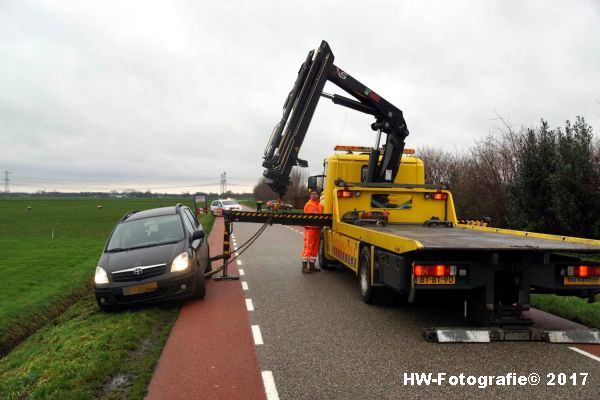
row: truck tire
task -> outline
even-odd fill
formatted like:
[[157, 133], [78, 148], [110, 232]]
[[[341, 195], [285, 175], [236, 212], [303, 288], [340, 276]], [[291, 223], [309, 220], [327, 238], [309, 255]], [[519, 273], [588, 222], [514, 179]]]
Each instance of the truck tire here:
[[318, 252], [318, 259], [319, 267], [322, 269], [334, 269], [336, 266], [335, 262], [326, 258], [324, 248], [324, 235], [321, 231], [320, 238]]
[[371, 252], [369, 247], [367, 245], [361, 249], [359, 261], [359, 288], [362, 300], [368, 304], [372, 304], [374, 295], [374, 287], [372, 286], [371, 275]]

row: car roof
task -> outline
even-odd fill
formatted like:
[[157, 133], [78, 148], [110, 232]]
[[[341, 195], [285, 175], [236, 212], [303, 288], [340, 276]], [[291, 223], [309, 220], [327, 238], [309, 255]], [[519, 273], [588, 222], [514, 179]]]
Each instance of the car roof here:
[[129, 221], [142, 219], [150, 217], [160, 216], [167, 215], [173, 215], [178, 214], [177, 209], [181, 206], [179, 205], [175, 206], [163, 207], [151, 209], [136, 212], [130, 215], [123, 218], [122, 221]]

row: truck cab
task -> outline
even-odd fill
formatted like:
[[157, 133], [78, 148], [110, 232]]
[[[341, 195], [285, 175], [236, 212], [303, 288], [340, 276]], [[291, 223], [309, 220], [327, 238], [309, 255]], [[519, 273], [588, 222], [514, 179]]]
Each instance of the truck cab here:
[[[330, 213], [336, 215], [352, 211], [374, 212], [387, 213], [387, 222], [421, 223], [435, 218], [456, 224], [456, 218], [451, 193], [440, 185], [425, 185], [424, 163], [412, 155], [415, 151], [407, 148], [401, 159], [399, 170], [392, 184], [373, 185], [365, 183], [371, 149], [354, 146], [336, 146], [336, 151], [325, 160], [324, 167], [323, 184], [319, 185], [317, 179], [312, 179], [308, 186], [317, 188], [321, 191], [324, 213]], [[430, 200], [441, 199], [446, 200], [443, 204]]]

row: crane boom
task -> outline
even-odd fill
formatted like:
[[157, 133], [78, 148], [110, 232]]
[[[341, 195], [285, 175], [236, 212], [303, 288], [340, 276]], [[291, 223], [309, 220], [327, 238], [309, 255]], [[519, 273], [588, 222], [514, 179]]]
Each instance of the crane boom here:
[[[275, 128], [265, 150], [263, 166], [266, 183], [276, 192], [283, 196], [287, 188], [292, 167], [297, 166], [307, 166], [306, 161], [299, 159], [298, 154], [320, 98], [325, 97], [337, 104], [375, 117], [375, 121], [370, 128], [378, 132], [376, 144], [370, 155], [367, 174], [367, 183], [393, 182], [398, 171], [406, 137], [409, 133], [402, 111], [387, 101], [375, 92], [354, 78], [345, 71], [333, 64], [334, 56], [327, 42], [323, 41], [317, 50], [311, 50], [300, 67], [296, 81], [284, 104], [282, 118]], [[353, 99], [335, 94], [323, 93], [324, 85], [328, 80], [355, 98]], [[379, 141], [381, 132], [387, 135], [382, 157], [380, 157]]]

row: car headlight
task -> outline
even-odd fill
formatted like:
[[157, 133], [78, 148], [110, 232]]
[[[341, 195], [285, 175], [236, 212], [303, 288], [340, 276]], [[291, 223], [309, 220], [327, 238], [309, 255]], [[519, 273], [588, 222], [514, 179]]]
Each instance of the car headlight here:
[[187, 252], [183, 252], [174, 259], [171, 265], [171, 272], [174, 272], [183, 271], [189, 268], [190, 264], [190, 258]]
[[97, 267], [95, 272], [95, 276], [94, 280], [96, 284], [105, 284], [109, 283], [108, 276], [106, 272], [102, 267], [98, 266]]

